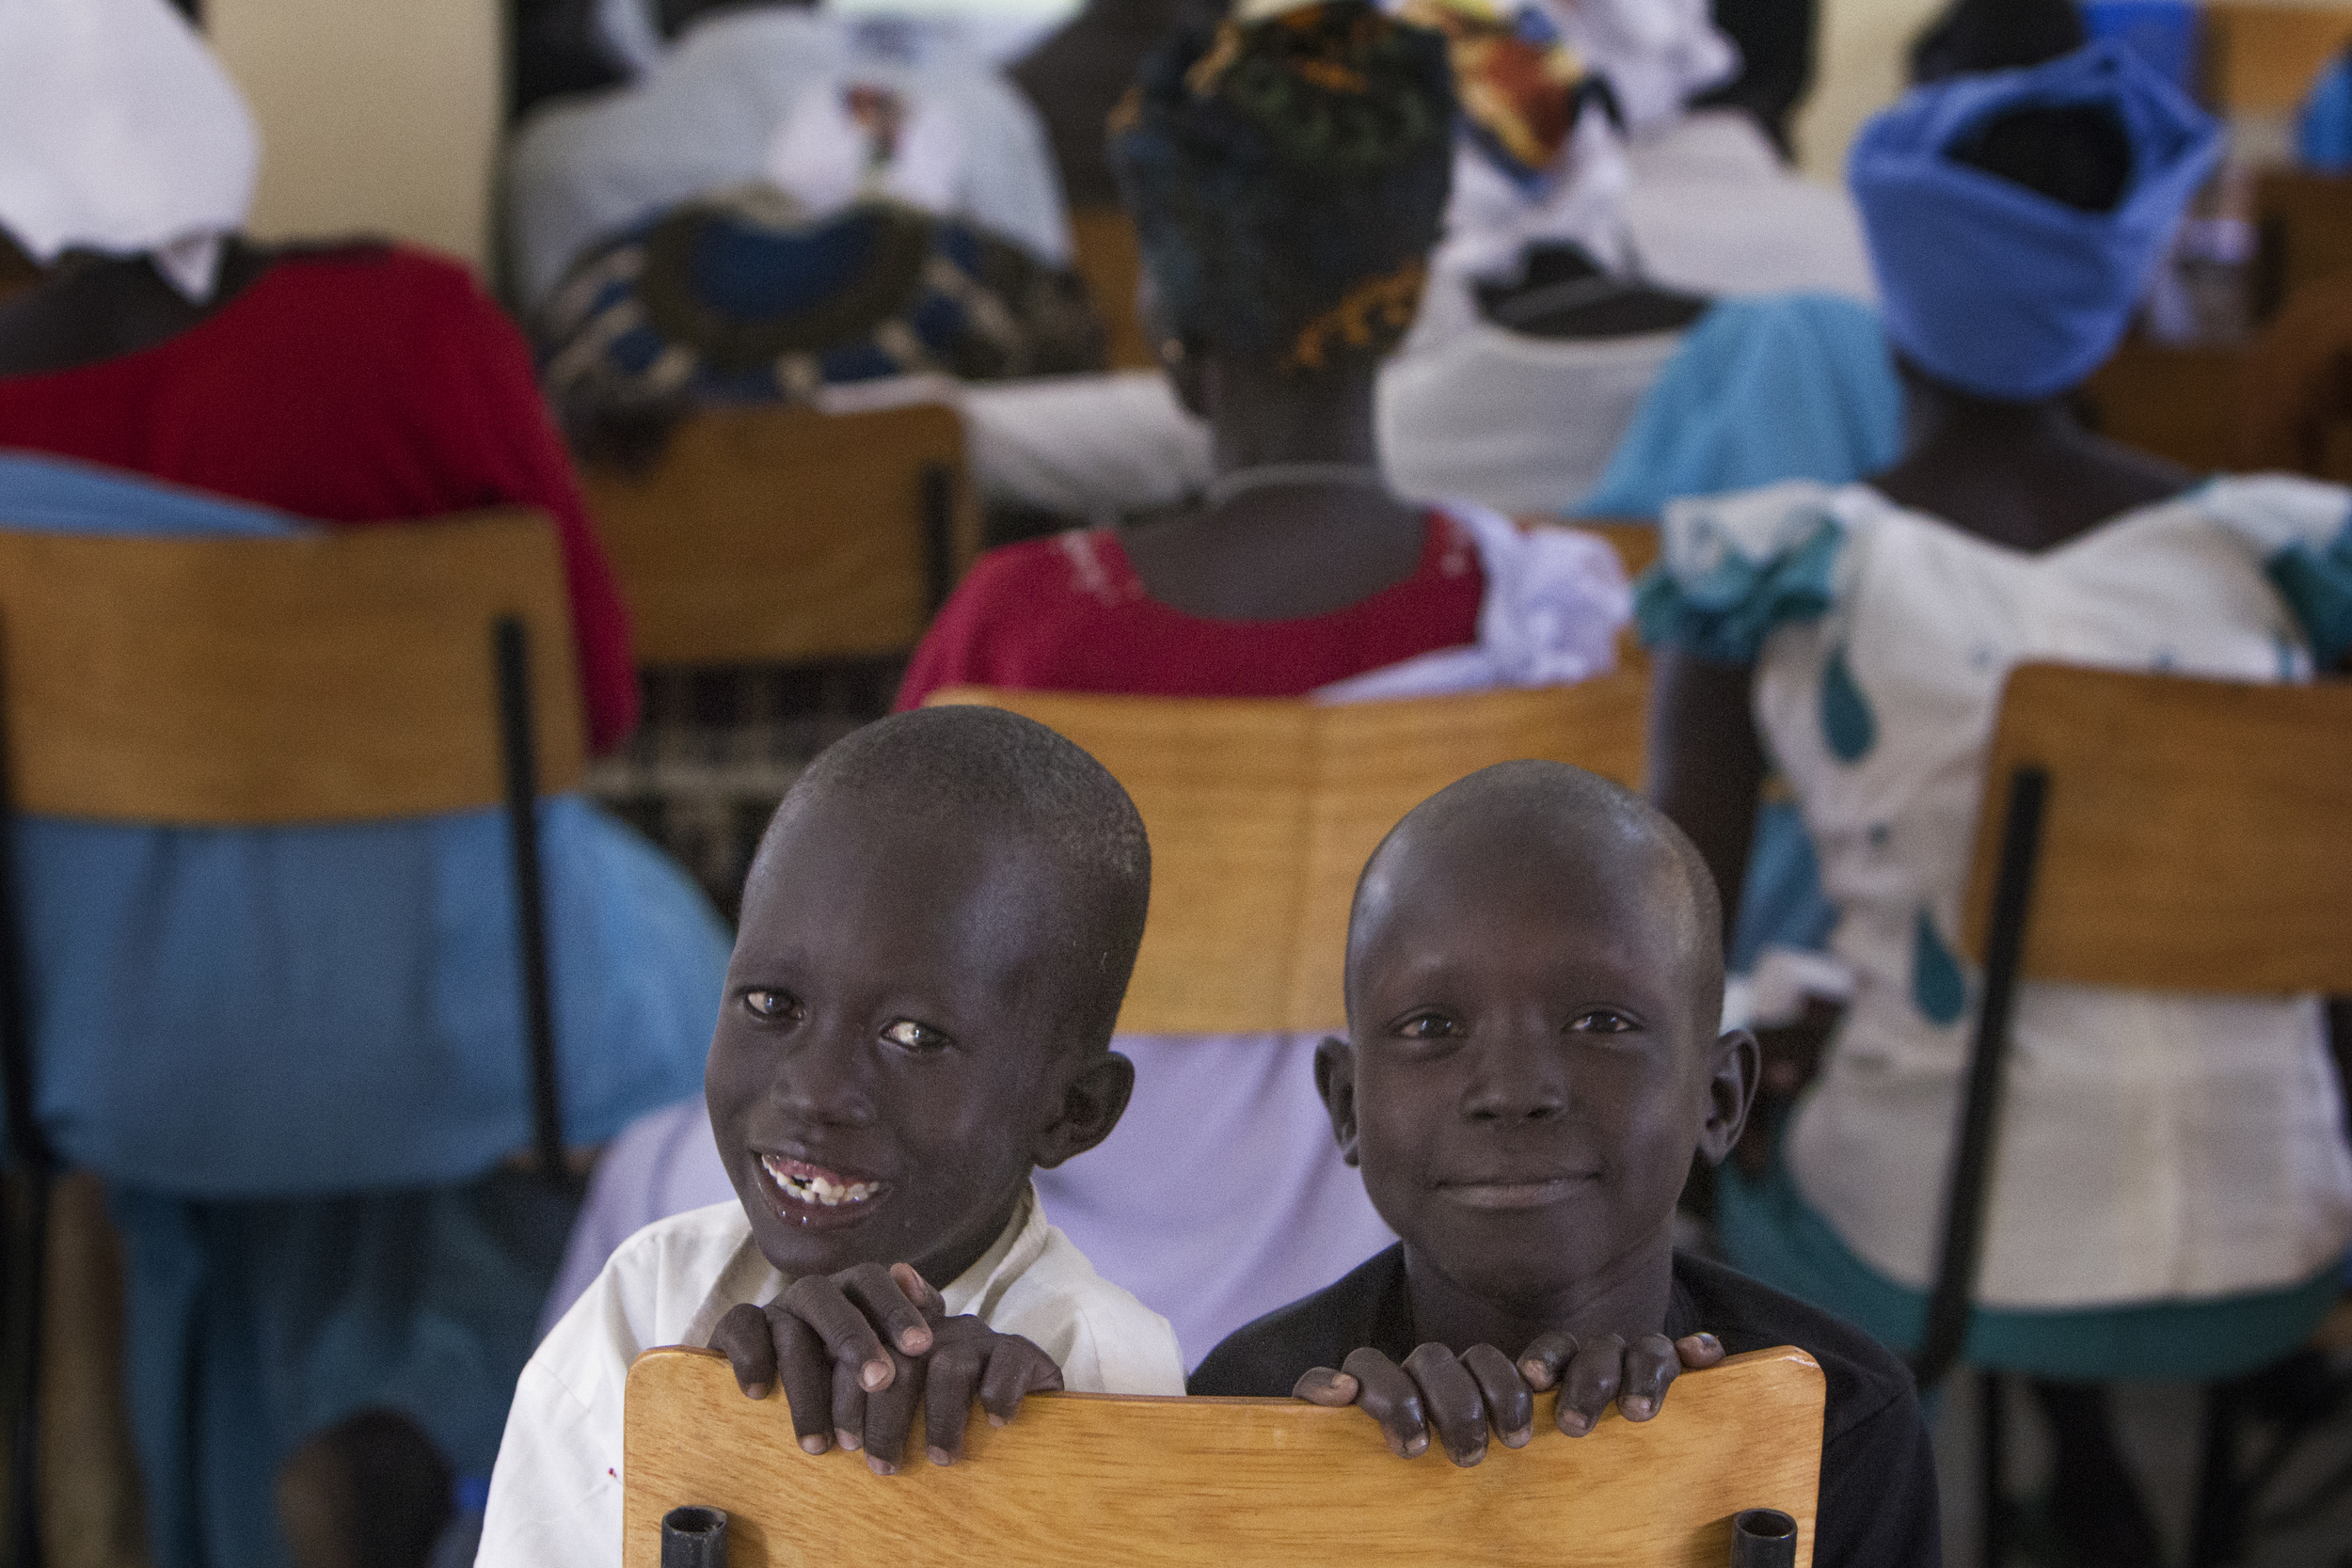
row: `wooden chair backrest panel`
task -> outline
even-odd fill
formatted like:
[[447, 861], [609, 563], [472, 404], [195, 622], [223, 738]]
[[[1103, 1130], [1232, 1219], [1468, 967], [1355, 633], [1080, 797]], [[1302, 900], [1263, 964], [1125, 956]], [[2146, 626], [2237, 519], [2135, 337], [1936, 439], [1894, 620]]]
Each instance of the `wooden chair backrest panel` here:
[[2280, 168], [2263, 172], [2254, 180], [2253, 207], [2259, 232], [2260, 251], [2257, 266], [2257, 309], [2264, 320], [2309, 286], [2352, 271], [2352, 177]]
[[1550, 1426], [1550, 1396], [1538, 1397], [1535, 1440], [1518, 1451], [1495, 1446], [1481, 1465], [1458, 1470], [1435, 1454], [1407, 1462], [1391, 1456], [1361, 1412], [1281, 1401], [1132, 1399], [1080, 1395], [1034, 1396], [1002, 1432], [976, 1419], [967, 1430], [965, 1460], [946, 1469], [916, 1461], [894, 1478], [874, 1478], [854, 1452], [809, 1456], [797, 1448], [784, 1398], [743, 1399], [721, 1355], [673, 1348], [641, 1355], [628, 1379], [623, 1561], [630, 1568], [658, 1568], [660, 1516], [677, 1505], [717, 1507], [729, 1513], [729, 1568], [866, 1563], [918, 1568], [989, 1560], [1061, 1568], [1198, 1564], [1272, 1568], [1341, 1561], [1361, 1566], [1572, 1560], [1585, 1568], [1719, 1568], [1729, 1560], [1731, 1515], [1746, 1507], [1776, 1507], [1800, 1520], [1799, 1565], [1810, 1564], [1825, 1400], [1821, 1370], [1804, 1353], [1787, 1348], [1745, 1354], [1677, 1380], [1663, 1411], [1648, 1424], [1627, 1423], [1612, 1409], [1587, 1438], [1568, 1440]]
[[2289, 111], [2299, 105], [2325, 67], [2352, 36], [2352, 19], [2340, 5], [2208, 4], [2203, 11], [2203, 71], [2205, 96], [2216, 108], [2226, 113], [2270, 115]]
[[944, 468], [954, 482], [954, 573], [959, 577], [978, 548], [978, 517], [963, 475], [963, 432], [959, 415], [945, 404], [928, 404], [845, 415], [786, 406], [706, 410], [681, 424], [653, 469], [640, 476], [590, 467], [582, 476], [588, 502], [630, 610], [637, 658], [648, 666], [812, 661], [900, 654], [919, 641], [933, 610], [923, 499], [926, 470]]
[[978, 702], [1017, 711], [1063, 734], [1099, 759], [1127, 787], [1146, 823], [1153, 852], [1152, 910], [1120, 1024], [1125, 1032], [1211, 1033], [1330, 1029], [1343, 1024], [1342, 984], [1347, 915], [1356, 881], [1373, 848], [1406, 812], [1450, 783], [1494, 762], [1531, 757], [1570, 762], [1638, 788], [1645, 743], [1646, 676], [1624, 668], [1610, 675], [1566, 688], [1327, 706], [1298, 701], [1140, 698], [960, 689], [936, 693], [931, 702]]
[[516, 616], [527, 629], [541, 791], [569, 788], [583, 768], [584, 724], [561, 552], [545, 518], [514, 512], [283, 539], [61, 535], [0, 529], [0, 640], [9, 755], [19, 810], [89, 819], [220, 826], [371, 819], [488, 807], [505, 799], [492, 623]]
[[2027, 762], [2047, 768], [2051, 780], [2024, 947], [2025, 976], [2167, 990], [2243, 993], [2352, 990], [2352, 680], [2331, 679], [2311, 686], [2274, 686], [2050, 665], [2023, 665], [2010, 675], [1988, 763], [1964, 928], [1968, 954], [1982, 960], [2010, 771]]
[[1106, 331], [1107, 364], [1111, 370], [1156, 369], [1159, 362], [1137, 310], [1137, 287], [1142, 271], [1139, 243], [1133, 222], [1122, 209], [1113, 206], [1076, 209], [1070, 214], [1075, 264]]
[[2200, 471], [2226, 470], [2233, 463], [2240, 416], [2235, 392], [2247, 351], [2239, 345], [2168, 345], [2129, 337], [2081, 388], [2081, 395], [2100, 434]]

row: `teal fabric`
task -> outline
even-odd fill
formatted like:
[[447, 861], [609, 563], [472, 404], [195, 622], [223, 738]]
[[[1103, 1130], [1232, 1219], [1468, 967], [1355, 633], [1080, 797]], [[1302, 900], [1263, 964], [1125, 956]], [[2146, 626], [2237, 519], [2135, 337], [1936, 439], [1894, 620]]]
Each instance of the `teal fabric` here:
[[1820, 722], [1829, 750], [1841, 762], [1851, 765], [1862, 761], [1875, 746], [1878, 729], [1875, 715], [1851, 669], [1843, 642], [1833, 648], [1824, 665], [1820, 696]]
[[[2207, 1300], [2074, 1310], [2034, 1311], [1979, 1309], [1972, 1320], [1963, 1357], [1970, 1366], [2074, 1381], [2210, 1381], [2239, 1376], [2282, 1358], [2309, 1338], [2344, 1290], [2344, 1264], [2336, 1261], [2309, 1281], [2280, 1290]], [[1739, 1270], [1854, 1323], [1900, 1354], [1916, 1347], [1926, 1321], [1927, 1294], [1889, 1280], [1853, 1254], [1822, 1217], [1806, 1204], [1778, 1159], [1764, 1180], [1751, 1181], [1728, 1163], [1719, 1170], [1717, 1223], [1726, 1258]]]
[[1831, 607], [1836, 564], [1844, 536], [1835, 521], [1825, 516], [1800, 545], [1776, 559], [1760, 563], [1729, 548], [1704, 573], [1678, 578], [1662, 560], [1645, 572], [1636, 586], [1635, 621], [1643, 641], [1649, 646], [1672, 646], [1701, 658], [1730, 664], [1753, 664], [1769, 632], [1783, 623], [1817, 619]]
[[1673, 500], [1804, 478], [1834, 485], [1852, 482], [1890, 466], [1901, 449], [1901, 395], [1879, 317], [1867, 306], [1840, 296], [1797, 293], [1715, 302], [1693, 325], [1649, 390], [1595, 488], [1567, 508], [1571, 516], [1655, 517]]
[[2352, 650], [2352, 524], [2347, 524], [2324, 548], [2302, 543], [2278, 552], [2265, 564], [2268, 576], [2303, 626], [2316, 666], [2323, 671], [2337, 669]]
[[1923, 905], [1915, 913], [1912, 963], [1913, 1002], [1917, 1010], [1933, 1023], [1947, 1028], [1961, 1021], [1967, 1009], [1968, 989], [1964, 972], [1938, 932], [1931, 911]]

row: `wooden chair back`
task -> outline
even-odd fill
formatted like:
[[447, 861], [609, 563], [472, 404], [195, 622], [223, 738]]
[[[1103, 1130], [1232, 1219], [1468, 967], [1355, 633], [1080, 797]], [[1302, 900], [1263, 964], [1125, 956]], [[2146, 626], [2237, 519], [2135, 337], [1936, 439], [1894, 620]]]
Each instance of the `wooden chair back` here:
[[17, 810], [87, 819], [215, 826], [360, 820], [491, 807], [507, 799], [493, 624], [505, 617], [519, 623], [527, 641], [537, 783], [544, 793], [568, 789], [582, 770], [585, 731], [562, 561], [551, 529], [535, 514], [495, 513], [422, 524], [280, 539], [94, 536], [0, 531], [0, 698]]
[[2241, 344], [2163, 345], [2135, 337], [2126, 339], [2081, 388], [2080, 399], [2099, 434], [2199, 471], [2224, 470], [2232, 466], [2240, 420], [2235, 392], [2248, 351]]
[[2340, 6], [2219, 2], [2203, 7], [2202, 74], [2206, 100], [2218, 111], [2234, 115], [2279, 115], [2297, 108], [2326, 66], [2352, 37], [2352, 19]]
[[706, 410], [683, 423], [651, 470], [636, 476], [593, 467], [582, 476], [589, 505], [629, 608], [637, 657], [646, 666], [814, 662], [902, 654], [919, 641], [934, 610], [978, 550], [979, 518], [963, 473], [963, 434], [960, 416], [945, 404], [928, 404], [840, 415], [784, 406]]
[[1174, 699], [952, 689], [930, 700], [988, 704], [1024, 714], [1066, 736], [1097, 758], [1127, 787], [1145, 821], [1153, 851], [1153, 888], [1149, 924], [1119, 1026], [1127, 1032], [1215, 1033], [1330, 1029], [1344, 1023], [1342, 983], [1348, 911], [1357, 879], [1373, 848], [1406, 811], [1447, 784], [1491, 763], [1525, 757], [1566, 761], [1638, 788], [1645, 747], [1646, 675], [1623, 669], [1572, 687], [1326, 706], [1300, 700]]
[[1799, 1520], [1798, 1565], [1810, 1564], [1825, 1401], [1822, 1372], [1804, 1353], [1787, 1348], [1741, 1355], [1680, 1378], [1658, 1418], [1637, 1425], [1611, 1411], [1585, 1439], [1565, 1439], [1550, 1425], [1550, 1395], [1537, 1398], [1536, 1438], [1522, 1450], [1495, 1447], [1477, 1467], [1394, 1458], [1362, 1413], [1289, 1401], [1034, 1395], [1006, 1430], [973, 1421], [961, 1464], [875, 1478], [855, 1452], [810, 1456], [797, 1448], [785, 1399], [745, 1400], [716, 1353], [680, 1348], [648, 1351], [630, 1370], [626, 1397], [624, 1562], [630, 1568], [658, 1568], [663, 1513], [691, 1504], [727, 1513], [729, 1568], [863, 1563], [925, 1568], [986, 1560], [1060, 1568], [1218, 1564], [1222, 1568], [1281, 1568], [1337, 1560], [1370, 1568], [1446, 1561], [1532, 1562], [1570, 1559], [1585, 1568], [1720, 1568], [1730, 1560], [1731, 1515], [1749, 1507], [1777, 1508]]
[[1139, 245], [1133, 222], [1121, 208], [1109, 206], [1076, 209], [1070, 214], [1075, 263], [1106, 332], [1107, 363], [1111, 370], [1154, 369], [1160, 363], [1137, 309], [1137, 287], [1143, 271]]
[[2352, 680], [2278, 686], [2042, 664], [2022, 666], [2010, 675], [1986, 767], [1986, 792], [1971, 871], [1963, 941], [1971, 958], [1985, 960], [2012, 778], [2021, 767], [2040, 768], [2049, 778], [2021, 953], [2022, 977], [2168, 990], [2228, 993], [2352, 992]]
[[2177, 992], [2277, 993], [2352, 991], [2352, 681], [2277, 686], [2032, 663], [2010, 673], [1989, 755], [1962, 938], [1982, 973], [1943, 1222], [1938, 1269], [1914, 1368], [1922, 1388], [1939, 1382], [1963, 1356], [1973, 1313], [2017, 985], [2033, 978]]

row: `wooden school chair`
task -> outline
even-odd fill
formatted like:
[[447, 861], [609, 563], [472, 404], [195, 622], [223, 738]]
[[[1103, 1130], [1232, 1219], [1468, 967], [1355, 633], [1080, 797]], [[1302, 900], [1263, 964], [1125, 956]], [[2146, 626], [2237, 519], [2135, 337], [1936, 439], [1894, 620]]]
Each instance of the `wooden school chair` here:
[[974, 1419], [961, 1463], [942, 1469], [917, 1459], [896, 1478], [875, 1478], [856, 1453], [804, 1454], [797, 1446], [785, 1399], [745, 1400], [717, 1352], [675, 1347], [645, 1352], [630, 1370], [626, 1396], [624, 1564], [658, 1568], [664, 1513], [686, 1505], [727, 1513], [727, 1568], [866, 1563], [921, 1568], [982, 1561], [1069, 1568], [1194, 1564], [1265, 1568], [1343, 1561], [1363, 1566], [1571, 1561], [1589, 1568], [1722, 1568], [1730, 1559], [1733, 1514], [1753, 1508], [1777, 1509], [1798, 1521], [1795, 1564], [1810, 1564], [1825, 1395], [1819, 1365], [1794, 1348], [1752, 1353], [1680, 1377], [1658, 1418], [1629, 1424], [1612, 1409], [1588, 1438], [1569, 1440], [1550, 1426], [1550, 1395], [1537, 1397], [1536, 1437], [1522, 1450], [1493, 1447], [1480, 1465], [1459, 1470], [1434, 1453], [1409, 1463], [1393, 1457], [1363, 1413], [1277, 1400], [1032, 1396], [1004, 1431]]
[[[1940, 1263], [1915, 1370], [1923, 1388], [1934, 1386], [1961, 1360], [1972, 1312], [2016, 987], [2027, 979], [2217, 994], [2352, 993], [2352, 680], [2274, 686], [2042, 664], [2020, 666], [2009, 678], [1989, 758], [1966, 906], [1964, 949], [1981, 967], [1981, 990], [1943, 1227]], [[1992, 1527], [2001, 1459], [1996, 1385], [1987, 1376], [1984, 1463], [1988, 1564], [2000, 1547]], [[2211, 1450], [2196, 1561], [2220, 1560], [2211, 1512], [2226, 1503]]]
[[517, 1011], [532, 1095], [534, 1148], [543, 1173], [566, 1180], [534, 800], [571, 787], [582, 769], [585, 732], [562, 560], [544, 518], [506, 512], [410, 526], [289, 538], [104, 537], [0, 531], [0, 1079], [20, 1215], [9, 1251], [6, 1386], [12, 1449], [10, 1539], [20, 1562], [37, 1520], [33, 1493], [50, 1197], [60, 1164], [35, 1113], [38, 1083], [8, 822], [16, 812], [118, 823], [191, 827], [276, 827], [501, 808], [510, 828], [518, 933]]
[[1139, 241], [1133, 223], [1122, 208], [1108, 206], [1074, 209], [1070, 215], [1075, 264], [1106, 333], [1106, 367], [1112, 371], [1158, 369], [1160, 361], [1137, 309], [1137, 291], [1142, 273]]
[[2216, 3], [2203, 6], [2201, 70], [2204, 99], [2213, 109], [2229, 116], [2276, 116], [2292, 113], [2303, 101], [2320, 73], [2352, 37], [2352, 19], [2341, 7], [2250, 3]]
[[582, 475], [588, 503], [629, 608], [638, 661], [646, 667], [842, 661], [902, 654], [913, 647], [978, 548], [979, 518], [964, 476], [961, 417], [946, 404], [922, 404], [853, 414], [779, 406], [701, 411], [679, 426], [656, 466], [639, 476], [594, 467]]
[[1568, 687], [1327, 706], [1302, 700], [1179, 699], [949, 689], [929, 700], [999, 705], [1046, 724], [1089, 752], [1128, 788], [1152, 842], [1153, 897], [1141, 950], [1118, 1027], [1126, 1032], [1196, 1034], [1321, 1030], [1343, 1027], [1343, 974], [1348, 911], [1358, 876], [1381, 837], [1413, 806], [1454, 781], [1494, 762], [1529, 757], [1569, 762], [1638, 788], [1645, 743], [1646, 675], [1623, 667], [1611, 674]]

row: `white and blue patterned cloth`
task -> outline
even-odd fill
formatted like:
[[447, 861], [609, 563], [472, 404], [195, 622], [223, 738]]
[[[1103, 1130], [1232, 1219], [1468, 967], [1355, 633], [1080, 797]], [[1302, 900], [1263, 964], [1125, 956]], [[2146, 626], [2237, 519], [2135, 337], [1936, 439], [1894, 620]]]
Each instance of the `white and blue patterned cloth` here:
[[[1856, 1256], [1892, 1281], [1917, 1289], [1930, 1280], [1978, 977], [1955, 950], [1987, 747], [2007, 673], [2027, 660], [2157, 670], [2260, 682], [2302, 681], [2352, 647], [2352, 494], [2300, 478], [2218, 479], [2036, 555], [1997, 546], [1859, 486], [1794, 483], [1669, 507], [1661, 564], [1642, 583], [1637, 614], [1646, 641], [1756, 667], [1754, 711], [1766, 748], [1795, 791], [1836, 919], [1830, 945], [1857, 979], [1853, 999], [1784, 1145], [1797, 1190]], [[1979, 1294], [1989, 1307], [2052, 1310], [2245, 1294], [2306, 1282], [2352, 1242], [2352, 1172], [2320, 1007], [2313, 999], [2169, 995], [2032, 982], [2021, 988]]]

